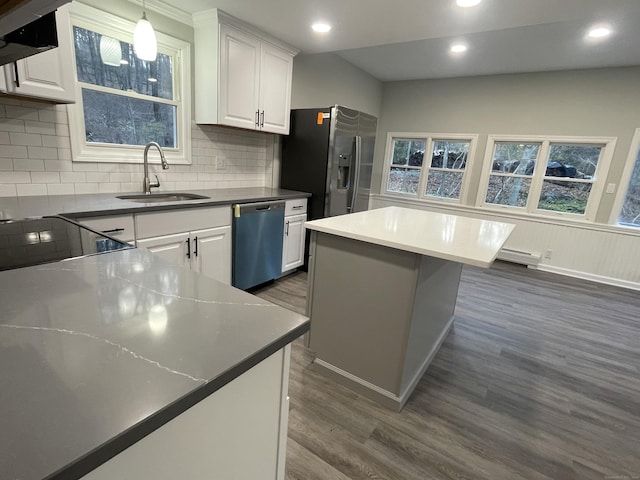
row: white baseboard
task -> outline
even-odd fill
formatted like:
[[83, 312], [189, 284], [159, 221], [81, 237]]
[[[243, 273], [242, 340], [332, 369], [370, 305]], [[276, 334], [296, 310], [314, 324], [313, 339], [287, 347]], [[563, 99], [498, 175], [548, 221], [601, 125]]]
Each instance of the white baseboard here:
[[537, 270], [564, 275], [572, 277], [586, 280], [609, 285], [640, 291], [640, 282], [636, 282], [610, 277], [578, 271], [544, 264], [538, 264], [536, 267]]

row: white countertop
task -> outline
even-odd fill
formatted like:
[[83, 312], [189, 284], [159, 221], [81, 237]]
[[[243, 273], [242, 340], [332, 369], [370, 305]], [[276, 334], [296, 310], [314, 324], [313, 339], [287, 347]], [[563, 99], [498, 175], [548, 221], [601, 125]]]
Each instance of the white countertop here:
[[384, 208], [316, 220], [304, 223], [307, 229], [389, 247], [410, 252], [482, 267], [489, 267], [515, 227], [513, 224], [471, 218], [467, 217], [391, 206]]

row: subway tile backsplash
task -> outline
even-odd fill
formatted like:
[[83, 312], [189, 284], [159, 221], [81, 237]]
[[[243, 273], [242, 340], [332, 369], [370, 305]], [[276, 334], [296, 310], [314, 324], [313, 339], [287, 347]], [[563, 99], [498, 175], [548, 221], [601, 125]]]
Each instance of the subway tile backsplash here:
[[[136, 192], [142, 188], [142, 164], [134, 164], [72, 162], [69, 135], [69, 128], [66, 106], [0, 96], [0, 196], [56, 195], [71, 194]], [[191, 165], [171, 165], [169, 170], [157, 172], [162, 184], [161, 190], [183, 190], [272, 186], [275, 139], [273, 135], [214, 126], [193, 124], [191, 129], [192, 137]], [[223, 169], [216, 168], [216, 156], [225, 164]]]

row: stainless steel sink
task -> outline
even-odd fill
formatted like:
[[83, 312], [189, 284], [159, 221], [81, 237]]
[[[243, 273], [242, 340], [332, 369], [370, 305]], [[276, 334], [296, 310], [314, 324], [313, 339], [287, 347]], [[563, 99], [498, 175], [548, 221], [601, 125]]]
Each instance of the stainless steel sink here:
[[117, 196], [116, 198], [135, 202], [144, 203], [173, 202], [206, 199], [211, 198], [203, 195], [188, 193], [154, 193], [152, 194], [134, 194]]

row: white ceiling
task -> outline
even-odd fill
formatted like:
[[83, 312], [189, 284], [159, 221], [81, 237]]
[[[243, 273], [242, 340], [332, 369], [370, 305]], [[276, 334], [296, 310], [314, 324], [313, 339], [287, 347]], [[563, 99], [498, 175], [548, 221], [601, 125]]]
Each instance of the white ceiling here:
[[[614, 66], [640, 65], [640, 0], [484, 0], [478, 6], [465, 9], [458, 7], [453, 0], [154, 0], [153, 5], [166, 4], [191, 14], [212, 8], [219, 8], [300, 49], [302, 53], [334, 52], [382, 81], [447, 77]], [[607, 40], [585, 41], [586, 32], [593, 23], [609, 23], [614, 33]], [[310, 25], [318, 20], [333, 25], [331, 32], [322, 35], [311, 32]], [[455, 41], [464, 41], [470, 49], [463, 54], [451, 55], [448, 47]]]

